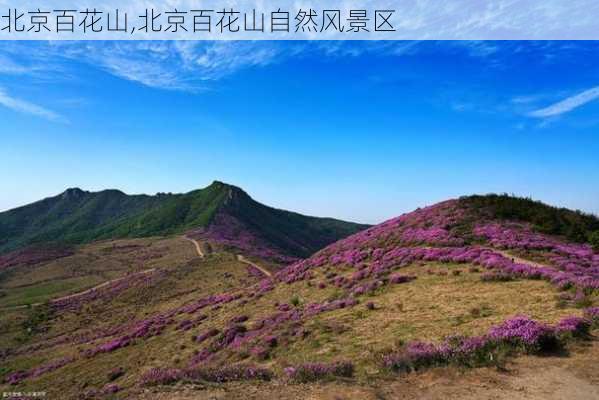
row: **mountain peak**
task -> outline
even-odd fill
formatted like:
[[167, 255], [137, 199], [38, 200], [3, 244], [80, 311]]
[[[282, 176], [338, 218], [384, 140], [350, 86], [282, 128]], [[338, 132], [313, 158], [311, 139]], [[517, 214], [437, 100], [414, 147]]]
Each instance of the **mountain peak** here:
[[73, 187], [75, 188], [69, 188], [64, 191], [61, 196], [66, 199], [71, 198], [78, 198], [85, 194], [86, 192], [81, 189], [77, 187]]
[[153, 196], [141, 195], [128, 195], [116, 189], [93, 192], [85, 191], [79, 188], [70, 188], [58, 196], [50, 198], [41, 203], [34, 203], [9, 212], [0, 213], [0, 254], [35, 243], [46, 242], [50, 237], [55, 243], [78, 244], [107, 239], [178, 235], [211, 228], [211, 238], [247, 247], [247, 243], [260, 244], [260, 248], [275, 249], [277, 254], [304, 257], [323, 247], [365, 227], [360, 225], [327, 219], [318, 219], [276, 209], [258, 203], [239, 187], [215, 180], [210, 186], [183, 194], [172, 195], [166, 194]]
[[216, 180], [212, 182], [212, 184], [208, 187], [225, 188], [244, 192], [242, 191], [244, 190], [237, 186], [220, 181]]
[[245, 197], [249, 198], [250, 196], [241, 188], [237, 186], [220, 181], [216, 180], [207, 188], [213, 188], [217, 190], [221, 190], [225, 192], [225, 196], [224, 198], [225, 204], [230, 202], [234, 199], [238, 198]]

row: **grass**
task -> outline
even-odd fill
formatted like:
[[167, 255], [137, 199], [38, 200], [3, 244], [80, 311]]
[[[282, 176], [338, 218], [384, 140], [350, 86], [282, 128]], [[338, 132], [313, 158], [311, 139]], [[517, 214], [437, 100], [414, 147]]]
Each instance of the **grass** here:
[[64, 279], [66, 280], [48, 282], [28, 287], [7, 290], [8, 295], [0, 299], [0, 307], [10, 307], [42, 303], [52, 298], [61, 296], [63, 294], [72, 292], [77, 289], [89, 286], [101, 282], [101, 281], [83, 277], [82, 278]]
[[[342, 359], [355, 361], [357, 380], [384, 375], [375, 356], [401, 343], [416, 339], [430, 341], [440, 340], [447, 335], [457, 333], [472, 335], [485, 332], [489, 327], [517, 314], [526, 314], [541, 321], [554, 322], [566, 315], [579, 315], [580, 311], [569, 305], [559, 309], [555, 303], [556, 290], [544, 281], [521, 280], [509, 282], [481, 282], [479, 272], [470, 272], [467, 265], [428, 264], [408, 266], [401, 273], [418, 276], [416, 280], [403, 284], [387, 286], [370, 295], [360, 296], [358, 306], [320, 314], [306, 322], [304, 328], [310, 333], [304, 338], [292, 338], [272, 349], [269, 358], [260, 362], [281, 375], [283, 367], [314, 361], [330, 362]], [[192, 336], [214, 327], [222, 330], [231, 318], [243, 314], [251, 317], [244, 325], [250, 326], [259, 320], [276, 312], [275, 304], [288, 303], [300, 308], [307, 304], [344, 297], [341, 289], [328, 285], [324, 290], [301, 281], [290, 285], [280, 285], [257, 300], [241, 306], [237, 301], [224, 305], [219, 311], [203, 310], [209, 316], [199, 327], [186, 332], [167, 329], [163, 334], [113, 352], [96, 356], [93, 360], [82, 359], [24, 384], [23, 388], [63, 393], [66, 398], [74, 397], [86, 387], [101, 387], [109, 381], [107, 373], [117, 367], [123, 367], [127, 373], [117, 381], [121, 386], [133, 391], [141, 374], [152, 367], [182, 367], [202, 347], [192, 342]], [[79, 314], [69, 313], [61, 316], [59, 324], [52, 324], [50, 331], [36, 336], [32, 343], [64, 334], [84, 333], [162, 312], [208, 295], [244, 286], [256, 281], [248, 277], [245, 266], [237, 261], [234, 254], [216, 253], [202, 259], [193, 256], [192, 247], [188, 242], [179, 248], [179, 242], [158, 242], [152, 246], [171, 246], [173, 264], [169, 264], [169, 272], [164, 279], [145, 289], [128, 291], [106, 303], [92, 304]], [[37, 354], [19, 356], [11, 359], [10, 366], [13, 370], [32, 364], [31, 360], [54, 359], [76, 354], [88, 346], [61, 345]], [[104, 243], [85, 248], [92, 254], [103, 252], [107, 257], [128, 259], [126, 248], [110, 247], [114, 244]], [[236, 351], [225, 351], [218, 356], [218, 361], [226, 363], [252, 360], [247, 348]], [[324, 281], [325, 270], [317, 270], [314, 282]], [[341, 268], [337, 272], [348, 277], [352, 271]], [[0, 343], [6, 343], [8, 333], [0, 333]], [[448, 272], [443, 275], [426, 273], [430, 270]], [[375, 308], [371, 310], [366, 307], [366, 302], [374, 302]], [[280, 332], [286, 332], [290, 325], [280, 327]], [[177, 316], [177, 322], [188, 316]]]
[[165, 239], [147, 238], [100, 242], [80, 247], [74, 255], [38, 265], [14, 268], [0, 283], [0, 292], [6, 294], [0, 298], [0, 307], [10, 307], [42, 302], [82, 291], [110, 280], [119, 278], [129, 273], [155, 268], [170, 269], [197, 257], [193, 247], [186, 241], [180, 238]]

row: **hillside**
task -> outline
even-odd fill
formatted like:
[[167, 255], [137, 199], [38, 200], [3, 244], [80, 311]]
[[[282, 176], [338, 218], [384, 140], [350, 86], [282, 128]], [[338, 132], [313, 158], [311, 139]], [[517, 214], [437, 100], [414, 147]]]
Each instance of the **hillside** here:
[[[201, 258], [191, 256], [192, 244], [183, 242], [104, 244], [88, 251], [87, 260], [119, 260], [124, 265], [138, 259], [138, 272], [151, 265], [153, 269], [144, 275], [132, 274], [92, 293], [52, 302], [26, 310], [14, 310], [4, 315], [0, 344], [2, 390], [45, 390], [69, 398], [165, 399], [200, 398], [398, 398], [477, 398], [492, 390], [495, 398], [550, 398], [541, 390], [519, 384], [518, 377], [536, 377], [539, 388], [552, 384], [552, 391], [583, 399], [599, 395], [599, 345], [594, 338], [599, 327], [599, 255], [590, 245], [540, 231], [536, 216], [509, 218], [497, 212], [497, 201], [463, 198], [425, 207], [349, 236], [269, 276], [246, 265], [226, 245]], [[240, 192], [231, 190], [213, 220], [228, 218], [245, 229], [270, 220]], [[198, 238], [228, 237], [228, 233], [210, 227], [193, 235]], [[279, 239], [277, 246], [293, 246], [293, 240]], [[296, 216], [281, 212], [275, 221]], [[305, 229], [291, 223], [283, 229]], [[262, 239], [275, 241], [264, 231]]]
[[60, 195], [9, 211], [0, 213], [0, 254], [39, 243], [80, 244], [101, 240], [176, 235], [191, 231], [208, 233], [215, 241], [224, 240], [230, 245], [245, 245], [240, 237], [253, 244], [252, 248], [266, 252], [272, 256], [288, 260], [294, 258], [307, 256], [326, 245], [366, 227], [361, 225], [331, 219], [310, 217], [268, 207], [257, 202], [239, 188], [219, 182], [215, 182], [206, 188], [184, 194], [128, 195], [116, 190], [89, 192], [78, 189], [69, 189]]

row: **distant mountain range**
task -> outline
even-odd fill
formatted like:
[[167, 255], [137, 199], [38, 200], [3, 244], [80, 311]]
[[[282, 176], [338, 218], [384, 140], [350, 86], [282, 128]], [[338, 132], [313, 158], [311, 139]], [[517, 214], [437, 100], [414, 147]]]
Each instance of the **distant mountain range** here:
[[32, 245], [44, 243], [81, 244], [99, 240], [188, 234], [206, 239], [212, 239], [227, 245], [250, 249], [256, 253], [282, 259], [306, 257], [328, 244], [368, 227], [363, 225], [327, 218], [311, 217], [266, 206], [255, 201], [240, 188], [216, 181], [208, 187], [183, 194], [129, 195], [117, 190], [90, 192], [75, 188], [69, 189], [57, 196], [48, 198], [19, 208], [0, 213], [0, 254]]

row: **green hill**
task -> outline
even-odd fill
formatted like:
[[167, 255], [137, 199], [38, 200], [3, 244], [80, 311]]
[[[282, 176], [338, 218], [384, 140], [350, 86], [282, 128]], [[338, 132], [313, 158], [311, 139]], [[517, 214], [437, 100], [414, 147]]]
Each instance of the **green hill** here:
[[[258, 239], [267, 247], [271, 244], [284, 254], [295, 257], [306, 256], [326, 245], [366, 227], [361, 225], [330, 219], [315, 218], [268, 207], [256, 202], [239, 188], [215, 181], [211, 186], [184, 194], [129, 195], [117, 190], [107, 190], [99, 192], [90, 192], [79, 189], [69, 189], [57, 196], [49, 198], [12, 210], [0, 213], [0, 254], [34, 244], [45, 243], [78, 244], [107, 239], [165, 236], [206, 229], [213, 223], [215, 215], [226, 215], [225, 223], [233, 219], [248, 232], [242, 232]], [[215, 232], [225, 231], [227, 227], [212, 227]]]
[[490, 194], [488, 195], [476, 195], [464, 197], [460, 199], [463, 205], [472, 211], [479, 217], [517, 221], [529, 223], [539, 232], [549, 234], [562, 236], [579, 243], [588, 242], [599, 248], [599, 218], [593, 215], [568, 209], [551, 206], [535, 200], [504, 194]]

